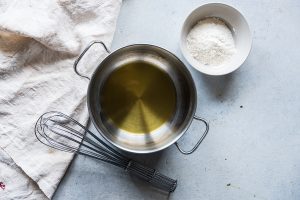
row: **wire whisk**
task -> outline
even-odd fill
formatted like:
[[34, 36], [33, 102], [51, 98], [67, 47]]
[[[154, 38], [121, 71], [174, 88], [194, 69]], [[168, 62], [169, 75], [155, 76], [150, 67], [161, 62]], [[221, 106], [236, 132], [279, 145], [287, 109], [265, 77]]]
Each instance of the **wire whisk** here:
[[154, 169], [143, 165], [126, 157], [116, 150], [107, 144], [100, 138], [86, 128], [81, 124], [72, 118], [60, 112], [52, 111], [41, 115], [35, 125], [35, 135], [40, 142], [52, 148], [63, 151], [83, 155], [109, 163], [122, 168], [131, 174], [135, 175], [144, 180], [150, 183], [154, 186], [162, 190], [169, 192], [173, 192], [176, 188], [177, 184], [177, 180], [172, 179], [160, 173]]

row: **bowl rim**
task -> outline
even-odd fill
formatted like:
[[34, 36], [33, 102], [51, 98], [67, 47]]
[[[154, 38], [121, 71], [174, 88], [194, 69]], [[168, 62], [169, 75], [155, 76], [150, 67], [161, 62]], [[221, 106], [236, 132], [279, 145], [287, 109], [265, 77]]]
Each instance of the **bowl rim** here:
[[[185, 19], [181, 27], [180, 38], [180, 42], [179, 44], [181, 52], [184, 58], [188, 63], [190, 65], [195, 69], [200, 72], [204, 74], [215, 76], [220, 76], [225, 75], [231, 73], [241, 67], [244, 63], [248, 57], [252, 49], [253, 38], [251, 30], [249, 24], [244, 16], [241, 11], [240, 11], [236, 8], [233, 6], [223, 3], [207, 3], [201, 5], [194, 9], [190, 12], [189, 13]], [[205, 66], [201, 64], [198, 65], [200, 66], [195, 66], [191, 60], [190, 60], [189, 56], [191, 56], [188, 52], [184, 45], [185, 42], [183, 36], [184, 29], [189, 19], [194, 12], [200, 8], [205, 6], [224, 6], [236, 11], [244, 21], [249, 31], [249, 38], [250, 46], [245, 57], [241, 59], [241, 60], [240, 64], [239, 64], [234, 67], [230, 68], [230, 70], [221, 72], [212, 72], [209, 70], [207, 70]], [[191, 57], [196, 63], [198, 61], [196, 60]], [[225, 22], [230, 24], [230, 23], [225, 20]]]

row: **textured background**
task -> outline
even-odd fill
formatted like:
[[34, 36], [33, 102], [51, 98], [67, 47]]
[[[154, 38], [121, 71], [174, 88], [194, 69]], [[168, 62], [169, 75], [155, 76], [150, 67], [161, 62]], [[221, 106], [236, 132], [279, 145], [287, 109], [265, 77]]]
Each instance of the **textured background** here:
[[[168, 175], [178, 179], [178, 186], [175, 192], [168, 197], [143, 183], [127, 175], [118, 168], [79, 156], [74, 161], [56, 193], [55, 199], [129, 199], [244, 199], [300, 199], [300, 137], [299, 133], [300, 127], [300, 55], [299, 51], [300, 39], [300, 1], [257, 1], [220, 1], [235, 7], [242, 12], [248, 21], [253, 34], [253, 43], [252, 50], [245, 64], [238, 70], [230, 75], [219, 77], [211, 77], [203, 75], [188, 66], [193, 75], [198, 90], [198, 107], [196, 113], [210, 121], [211, 128], [207, 137], [194, 154], [189, 156], [181, 155], [176, 149], [174, 145], [162, 152], [152, 155], [138, 157]], [[167, 1], [150, 0], [146, 1], [136, 0], [125, 0], [122, 5], [112, 50], [133, 43], [148, 43], [158, 45], [167, 49], [179, 56], [183, 60], [179, 47], [179, 36], [182, 23], [188, 14], [197, 7], [207, 2], [194, 0], [186, 1], [179, 0]], [[189, 132], [181, 141], [186, 148], [190, 147], [203, 127], [194, 122]]]

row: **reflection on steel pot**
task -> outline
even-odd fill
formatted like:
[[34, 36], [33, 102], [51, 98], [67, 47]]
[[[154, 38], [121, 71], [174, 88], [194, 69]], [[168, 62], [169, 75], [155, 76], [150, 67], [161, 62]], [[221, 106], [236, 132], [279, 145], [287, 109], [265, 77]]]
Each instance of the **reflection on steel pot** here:
[[[195, 151], [206, 135], [209, 127], [207, 122], [203, 119], [195, 116], [196, 104], [196, 91], [194, 83], [190, 73], [183, 63], [174, 55], [165, 49], [156, 46], [145, 44], [136, 44], [121, 48], [111, 53], [100, 63], [90, 80], [87, 96], [88, 105], [90, 117], [94, 125], [104, 138], [113, 145], [123, 150], [134, 153], [152, 153], [166, 148], [175, 143], [179, 150], [184, 154], [189, 154]], [[206, 129], [197, 143], [191, 151], [183, 151], [176, 142], [188, 129], [193, 119], [202, 121], [205, 125]], [[77, 64], [88, 49], [93, 45], [97, 43], [102, 44], [106, 51], [110, 53], [102, 41], [94, 41], [87, 47], [75, 62], [74, 67], [76, 73], [82, 77], [89, 78], [77, 72]]]

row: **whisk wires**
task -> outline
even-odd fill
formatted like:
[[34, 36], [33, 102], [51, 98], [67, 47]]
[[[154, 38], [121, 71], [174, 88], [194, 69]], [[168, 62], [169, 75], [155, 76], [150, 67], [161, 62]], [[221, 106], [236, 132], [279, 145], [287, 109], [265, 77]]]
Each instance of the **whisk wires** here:
[[103, 141], [100, 137], [97, 136], [74, 119], [60, 112], [52, 111], [41, 115], [35, 124], [35, 135], [40, 142], [52, 148], [63, 151], [88, 156], [114, 165], [123, 168], [128, 172], [135, 175], [157, 187], [165, 191], [171, 192], [175, 190], [177, 183], [177, 181], [165, 176], [153, 169], [145, 166], [126, 157]]

